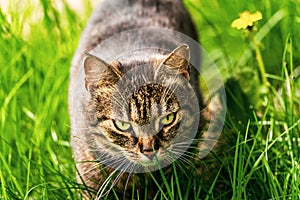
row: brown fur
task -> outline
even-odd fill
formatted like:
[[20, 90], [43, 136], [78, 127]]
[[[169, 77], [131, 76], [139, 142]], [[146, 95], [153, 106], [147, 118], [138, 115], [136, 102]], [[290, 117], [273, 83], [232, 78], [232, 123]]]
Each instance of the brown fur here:
[[[122, 31], [131, 29], [152, 26], [173, 29], [197, 39], [197, 35], [190, 18], [180, 0], [140, 0], [136, 1], [128, 0], [111, 1], [105, 0], [94, 12], [82, 36], [77, 50], [72, 61], [69, 98], [72, 133], [71, 140], [78, 173], [77, 181], [85, 185], [91, 190], [83, 192], [86, 199], [96, 196], [99, 189], [105, 182], [108, 176], [114, 172], [113, 168], [98, 163], [115, 155], [105, 154], [110, 151], [118, 151], [118, 148], [123, 148], [137, 158], [142, 154], [153, 160], [152, 148], [157, 150], [168, 145], [175, 135], [182, 116], [192, 113], [193, 107], [180, 108], [178, 101], [168, 88], [173, 86], [149, 85], [134, 91], [127, 109], [123, 101], [117, 110], [114, 106], [121, 102], [112, 94], [120, 88], [117, 84], [129, 70], [140, 65], [150, 65], [154, 70], [145, 72], [155, 80], [157, 76], [166, 79], [176, 76], [179, 96], [187, 89], [183, 84], [184, 80], [193, 81], [192, 85], [196, 90], [200, 108], [203, 109], [203, 105], [201, 95], [198, 89], [198, 80], [193, 78], [198, 76], [189, 70], [189, 55], [187, 47], [176, 49], [168, 55], [164, 54], [164, 59], [154, 57], [147, 61], [131, 61], [127, 64], [116, 61], [109, 63], [87, 53], [102, 41], [107, 38]], [[164, 104], [166, 111], [175, 113], [175, 120], [169, 125], [164, 127], [161, 132], [153, 136], [141, 137], [118, 130], [115, 123], [117, 119], [110, 116], [122, 116], [130, 110], [132, 122], [138, 125], [151, 124], [150, 114], [142, 114], [140, 110], [154, 109], [150, 106], [163, 102], [162, 99], [168, 99]], [[133, 174], [127, 185], [129, 189], [134, 182], [138, 188], [142, 188], [141, 179], [147, 178], [151, 182], [148, 174]], [[124, 192], [128, 174], [124, 173], [114, 187], [117, 191]], [[81, 82], [84, 87], [78, 87], [77, 82], [80, 77], [80, 72], [84, 58], [84, 72], [85, 82]], [[130, 81], [125, 79], [122, 88], [130, 88]], [[205, 124], [208, 114], [201, 116], [201, 126]], [[151, 132], [153, 128], [144, 128], [141, 132], [146, 133]], [[185, 96], [183, 104], [189, 105], [189, 99]], [[149, 194], [155, 194], [155, 187]], [[166, 168], [165, 173], [173, 171]], [[199, 131], [197, 139], [202, 137]], [[188, 125], [189, 120], [194, 118], [185, 119]], [[117, 99], [114, 105], [112, 99]]]

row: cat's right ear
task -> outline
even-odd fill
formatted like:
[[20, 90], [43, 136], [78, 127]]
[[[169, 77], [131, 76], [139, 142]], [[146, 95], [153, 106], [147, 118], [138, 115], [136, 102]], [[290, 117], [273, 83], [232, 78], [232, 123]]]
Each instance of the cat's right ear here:
[[95, 56], [88, 54], [87, 53], [87, 57], [84, 59], [84, 63], [85, 81], [85, 86], [88, 91], [94, 91], [95, 87], [96, 87], [101, 75], [108, 66], [108, 64], [104, 61], [100, 59]]
[[119, 69], [118, 66], [119, 64], [114, 62], [110, 64], [108, 64], [104, 61], [97, 57], [90, 54], [87, 54], [87, 56], [84, 60], [85, 83], [85, 86], [88, 91], [93, 92], [97, 86], [102, 74], [108, 69], [110, 70], [112, 74], [119, 78], [123, 75], [122, 74]]

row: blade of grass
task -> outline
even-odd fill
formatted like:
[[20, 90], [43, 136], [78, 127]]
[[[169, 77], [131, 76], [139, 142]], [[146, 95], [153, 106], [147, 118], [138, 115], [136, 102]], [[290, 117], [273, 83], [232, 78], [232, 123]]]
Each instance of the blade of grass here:
[[[158, 188], [163, 198], [164, 196], [164, 199], [168, 199], [166, 195], [165, 195], [163, 190], [161, 186], [160, 186], [158, 182], [151, 172], [149, 172], [149, 174], [152, 179]], [[158, 192], [157, 195], [159, 194]]]
[[173, 200], [174, 198], [172, 191], [168, 182], [166, 178], [163, 170], [160, 165], [160, 161], [159, 163], [157, 156], [155, 156], [155, 160], [156, 160], [158, 166], [159, 172], [163, 181], [165, 187], [166, 187], [168, 195], [169, 195], [169, 198]]
[[5, 113], [7, 112], [7, 108], [11, 100], [16, 94], [17, 92], [26, 81], [31, 77], [33, 73], [33, 69], [29, 69], [27, 73], [22, 76], [21, 78], [15, 85], [7, 95], [4, 101], [4, 102], [1, 107], [1, 113], [2, 121], [1, 119], [2, 127], [4, 127], [5, 119]]
[[149, 182], [147, 177], [145, 175], [145, 187], [144, 200], [146, 200], [148, 197], [148, 192]]
[[217, 179], [221, 172], [222, 167], [221, 167], [218, 172], [212, 184], [211, 185], [211, 186], [206, 196], [205, 200], [208, 200], [213, 198], [213, 192], [214, 188], [216, 185]]
[[6, 183], [1, 170], [0, 171], [0, 179], [1, 191], [1, 195], [3, 199], [8, 199], [8, 196], [6, 192]]
[[[16, 190], [13, 192], [16, 192], [20, 194], [21, 196], [25, 196], [24, 195], [22, 187], [18, 181], [17, 177], [12, 174], [14, 173], [10, 170], [12, 170], [8, 164], [7, 164], [5, 159], [1, 153], [0, 155], [0, 159], [2, 164], [3, 170], [5, 169], [7, 174], [11, 175], [9, 177], [14, 185], [15, 186], [14, 190]], [[8, 177], [5, 178], [8, 179]]]
[[174, 161], [172, 164], [173, 166], [173, 173], [174, 171], [175, 181], [176, 185], [178, 194], [177, 194], [180, 200], [184, 199], [182, 197], [182, 195], [181, 190], [178, 177], [176, 166]]
[[268, 175], [268, 179], [269, 187], [273, 189], [271, 190], [273, 194], [272, 198], [275, 199], [280, 199], [280, 195], [278, 194], [283, 194], [281, 188], [280, 184], [278, 182], [277, 178], [274, 176], [272, 171], [266, 158], [263, 158], [262, 161], [262, 163], [264, 167], [265, 168]]

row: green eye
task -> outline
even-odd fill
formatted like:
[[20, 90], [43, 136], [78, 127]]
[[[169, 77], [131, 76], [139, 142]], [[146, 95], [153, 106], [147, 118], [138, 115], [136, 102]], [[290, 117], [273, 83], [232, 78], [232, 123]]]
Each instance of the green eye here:
[[114, 123], [116, 127], [116, 128], [120, 130], [121, 131], [126, 131], [130, 129], [131, 128], [131, 124], [130, 123], [118, 120], [113, 121], [116, 123]]
[[172, 123], [175, 117], [174, 113], [171, 113], [166, 116], [162, 118], [160, 122], [162, 123], [160, 124], [167, 125], [168, 125]]

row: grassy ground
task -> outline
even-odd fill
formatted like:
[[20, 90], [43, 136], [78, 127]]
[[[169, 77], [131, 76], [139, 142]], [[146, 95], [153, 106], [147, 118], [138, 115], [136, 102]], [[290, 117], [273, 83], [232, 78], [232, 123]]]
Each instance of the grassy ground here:
[[[183, 181], [175, 174], [172, 182], [165, 182], [157, 199], [172, 199], [172, 194], [180, 189], [175, 199], [197, 199], [201, 197], [208, 199], [300, 199], [300, 168], [299, 164], [300, 150], [300, 43], [300, 1], [278, 1], [274, 0], [254, 1], [246, 1], [234, 0], [230, 1], [214, 0], [210, 1], [196, 0], [186, 0], [185, 2], [198, 28], [201, 43], [219, 68], [227, 87], [228, 110], [224, 131], [232, 136], [232, 156], [224, 161], [221, 169], [213, 184], [205, 187], [198, 180], [193, 178]], [[0, 13], [0, 139], [0, 199], [77, 199], [76, 190], [75, 171], [69, 139], [69, 120], [67, 108], [67, 92], [70, 61], [76, 48], [78, 39], [91, 10], [89, 4], [85, 5], [85, 14], [80, 15], [65, 5], [50, 4], [42, 0], [33, 5], [22, 1], [9, 3], [8, 9], [1, 8]], [[242, 31], [231, 28], [231, 22], [244, 10], [261, 11], [264, 18], [256, 23], [257, 30], [253, 32], [257, 46]], [[263, 84], [254, 48], [260, 49], [269, 84]]]

